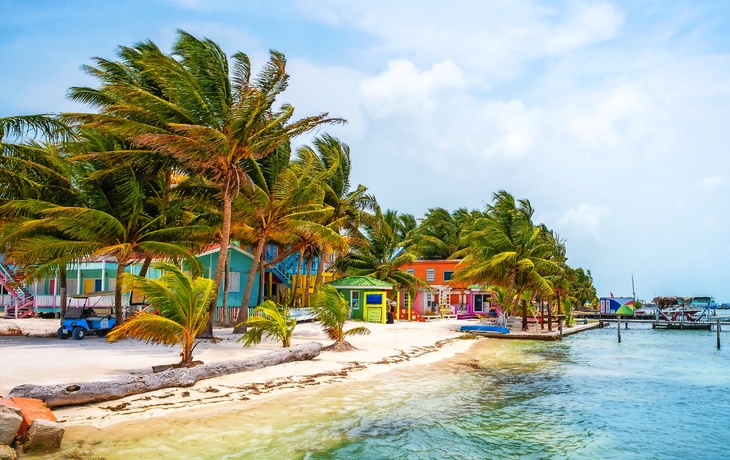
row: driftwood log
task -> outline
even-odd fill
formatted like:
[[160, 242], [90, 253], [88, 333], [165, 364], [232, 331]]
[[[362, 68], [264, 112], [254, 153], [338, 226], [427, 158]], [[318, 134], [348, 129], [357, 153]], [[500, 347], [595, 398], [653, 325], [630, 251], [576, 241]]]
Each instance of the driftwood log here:
[[198, 381], [236, 373], [245, 372], [288, 362], [310, 360], [319, 355], [322, 348], [322, 344], [313, 342], [289, 348], [285, 348], [262, 355], [242, 360], [198, 365], [191, 368], [177, 368], [158, 373], [130, 376], [110, 381], [81, 383], [68, 385], [41, 385], [23, 384], [12, 389], [7, 397], [20, 397], [40, 399], [49, 407], [56, 407], [101, 402], [118, 399], [128, 396], [171, 387], [190, 387]]

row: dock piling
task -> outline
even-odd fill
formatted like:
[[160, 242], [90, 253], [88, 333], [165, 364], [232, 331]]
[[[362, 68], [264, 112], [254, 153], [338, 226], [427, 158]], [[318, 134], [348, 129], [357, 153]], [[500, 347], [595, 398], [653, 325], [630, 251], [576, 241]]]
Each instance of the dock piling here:
[[562, 340], [563, 334], [563, 325], [562, 318], [559, 318], [559, 340], [563, 341]]
[[618, 343], [621, 343], [621, 326], [620, 328], [621, 322], [621, 315], [617, 316], [617, 333]]
[[720, 319], [717, 319], [716, 327], [717, 341], [717, 349], [719, 350], [721, 347], [721, 341], [720, 336], [721, 328]]

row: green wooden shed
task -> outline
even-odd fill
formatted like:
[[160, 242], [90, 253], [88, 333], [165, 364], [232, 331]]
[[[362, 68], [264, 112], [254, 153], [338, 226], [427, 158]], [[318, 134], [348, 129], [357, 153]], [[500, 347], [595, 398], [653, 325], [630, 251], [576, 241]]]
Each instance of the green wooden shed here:
[[387, 316], [387, 293], [394, 288], [391, 284], [371, 277], [361, 276], [352, 276], [333, 281], [329, 284], [336, 288], [350, 304], [350, 318], [357, 319], [373, 322], [385, 323]]

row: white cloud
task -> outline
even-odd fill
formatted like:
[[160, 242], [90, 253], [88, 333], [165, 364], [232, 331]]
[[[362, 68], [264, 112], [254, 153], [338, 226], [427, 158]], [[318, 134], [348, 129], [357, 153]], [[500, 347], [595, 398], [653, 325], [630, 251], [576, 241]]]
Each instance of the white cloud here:
[[425, 0], [395, 2], [380, 0], [363, 3], [331, 0], [298, 2], [297, 6], [312, 17], [331, 24], [356, 28], [379, 39], [379, 51], [396, 55], [404, 53], [417, 57], [419, 61], [453, 59], [459, 66], [486, 71], [501, 78], [513, 74], [522, 63], [541, 57], [559, 54], [615, 37], [623, 23], [624, 14], [609, 2], [558, 2], [557, 7], [547, 7], [538, 2], [527, 0], [502, 1], [485, 3], [466, 0], [458, 0], [447, 3]]
[[463, 73], [450, 59], [433, 65], [430, 69], [421, 71], [412, 62], [404, 60], [389, 61], [387, 70], [376, 76], [364, 79], [360, 85], [359, 90], [365, 102], [378, 117], [388, 113], [416, 108], [433, 107], [433, 94], [441, 89], [463, 88], [465, 84]]
[[593, 237], [594, 239], [599, 240], [601, 221], [603, 217], [610, 214], [609, 210], [601, 206], [598, 206], [585, 202], [576, 207], [570, 208], [557, 218], [560, 229], [566, 229], [570, 233], [578, 235], [588, 235]]
[[522, 156], [528, 153], [533, 148], [535, 140], [540, 133], [541, 113], [539, 109], [526, 109], [521, 101], [514, 100], [506, 103], [499, 101], [487, 103], [480, 112], [484, 115], [481, 120], [485, 128], [492, 126], [494, 130], [492, 142], [484, 147], [482, 151], [487, 157], [501, 154], [508, 156]]
[[593, 89], [585, 99], [573, 102], [566, 107], [567, 129], [574, 136], [592, 147], [603, 147], [625, 141], [629, 137], [643, 133], [643, 119], [651, 109], [648, 97], [636, 86], [622, 85], [611, 89], [606, 92]]

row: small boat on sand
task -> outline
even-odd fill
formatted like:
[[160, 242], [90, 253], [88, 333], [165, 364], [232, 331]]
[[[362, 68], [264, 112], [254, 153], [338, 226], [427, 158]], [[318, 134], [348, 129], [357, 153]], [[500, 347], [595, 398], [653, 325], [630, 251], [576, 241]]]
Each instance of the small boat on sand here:
[[492, 325], [465, 325], [460, 328], [460, 332], [495, 332], [505, 334], [509, 334], [510, 332], [508, 328], [500, 326]]

